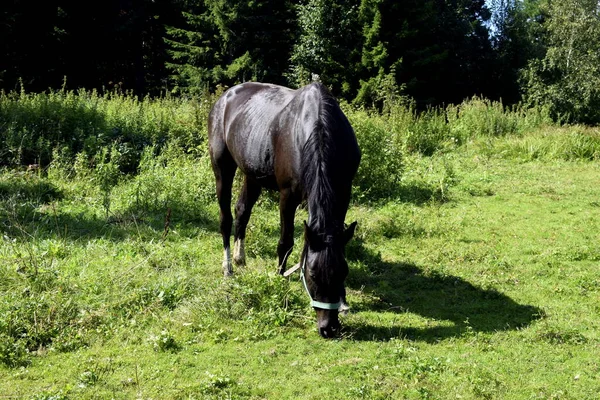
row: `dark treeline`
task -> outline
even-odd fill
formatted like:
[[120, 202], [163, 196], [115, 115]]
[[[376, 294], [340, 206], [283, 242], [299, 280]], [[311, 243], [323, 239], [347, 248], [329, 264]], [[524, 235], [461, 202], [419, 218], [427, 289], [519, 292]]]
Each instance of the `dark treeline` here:
[[410, 98], [421, 108], [459, 102], [474, 95], [503, 100], [506, 105], [522, 101], [531, 105], [546, 104], [556, 118], [591, 123], [600, 122], [600, 27], [599, 6], [596, 0], [287, 0], [95, 0], [83, 2], [48, 0], [37, 2], [10, 0], [0, 4], [0, 87], [8, 91], [23, 87], [30, 92], [64, 87], [106, 90], [116, 87], [141, 95], [157, 95], [169, 92], [192, 94], [248, 80], [260, 80], [297, 87], [318, 78], [329, 86], [337, 96], [361, 105], [379, 106], [384, 100]]

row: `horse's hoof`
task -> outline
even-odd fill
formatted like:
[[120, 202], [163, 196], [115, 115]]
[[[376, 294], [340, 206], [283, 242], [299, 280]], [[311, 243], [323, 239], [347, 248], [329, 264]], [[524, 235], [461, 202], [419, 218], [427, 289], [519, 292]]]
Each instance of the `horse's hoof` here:
[[246, 261], [245, 258], [238, 258], [234, 257], [234, 262], [236, 265], [241, 267], [246, 265]]
[[235, 241], [234, 246], [234, 254], [233, 258], [234, 262], [237, 266], [245, 266], [246, 264], [245, 251], [244, 241], [243, 239], [239, 239]]
[[226, 263], [224, 262], [222, 266], [223, 268], [223, 272], [225, 277], [229, 277], [233, 275], [233, 270], [231, 264], [232, 263]]

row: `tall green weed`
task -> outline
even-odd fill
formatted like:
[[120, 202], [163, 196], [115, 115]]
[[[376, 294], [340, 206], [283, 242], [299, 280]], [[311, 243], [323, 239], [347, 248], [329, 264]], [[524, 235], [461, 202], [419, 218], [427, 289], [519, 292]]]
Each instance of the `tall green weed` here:
[[361, 199], [388, 197], [395, 192], [402, 176], [403, 166], [403, 154], [401, 138], [388, 128], [384, 120], [376, 117], [363, 110], [347, 112], [350, 122], [354, 129], [362, 155], [359, 169], [354, 181], [356, 187], [355, 194]]
[[517, 105], [510, 108], [505, 107], [501, 102], [475, 97], [455, 106], [453, 105], [446, 107], [446, 114], [452, 135], [462, 142], [470, 138], [483, 136], [498, 137], [510, 135], [519, 135], [544, 125], [552, 124], [547, 108], [527, 108]]
[[214, 176], [208, 156], [198, 157], [186, 154], [176, 147], [170, 146], [161, 153], [155, 156], [155, 147], [149, 147], [144, 150], [141, 160], [138, 174], [122, 187], [115, 190], [115, 200], [121, 212], [137, 214], [144, 213], [154, 213], [164, 215], [169, 209], [173, 220], [202, 221], [206, 219], [205, 205], [216, 201]]
[[584, 160], [591, 161], [600, 159], [600, 129], [580, 126], [572, 126], [570, 127], [557, 127], [531, 133], [522, 137], [515, 137], [500, 141], [489, 143], [478, 150], [480, 152], [489, 156], [498, 155], [504, 158], [514, 158], [526, 161], [541, 159], [542, 160], [562, 160], [567, 161]]
[[0, 164], [12, 166], [34, 164], [48, 165], [53, 160], [53, 153], [58, 149], [65, 155], [73, 156], [83, 151], [92, 157], [108, 146], [116, 146], [121, 158], [120, 168], [125, 172], [135, 171], [144, 148], [151, 145], [161, 148], [168, 143], [175, 144], [188, 153], [201, 154], [205, 152], [205, 135], [207, 115], [212, 101], [211, 96], [195, 99], [187, 99], [166, 97], [153, 99], [148, 97], [140, 99], [133, 95], [116, 91], [103, 94], [93, 91], [51, 91], [47, 93], [32, 93], [22, 92], [0, 93]]

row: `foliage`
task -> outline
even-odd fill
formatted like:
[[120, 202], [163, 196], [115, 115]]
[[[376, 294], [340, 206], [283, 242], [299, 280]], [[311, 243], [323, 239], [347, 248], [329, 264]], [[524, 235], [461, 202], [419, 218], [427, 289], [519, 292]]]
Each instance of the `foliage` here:
[[552, 123], [547, 109], [540, 107], [536, 109], [517, 106], [506, 108], [502, 103], [474, 97], [457, 106], [449, 106], [446, 113], [452, 135], [457, 141], [464, 142], [473, 136], [493, 136], [518, 135]]
[[564, 121], [573, 121], [587, 123], [600, 123], [600, 41], [600, 21], [597, 1], [571, 0], [562, 2], [553, 1], [548, 4], [548, 21], [544, 26], [547, 32], [548, 45], [545, 57], [532, 60], [522, 76], [528, 104], [542, 104], [550, 106], [554, 118]]
[[566, 161], [585, 160], [600, 160], [600, 132], [596, 129], [592, 129], [581, 126], [573, 126], [566, 128], [550, 128], [538, 133], [524, 136], [511, 138], [504, 141], [486, 145], [481, 151], [492, 156], [499, 156], [520, 159], [528, 161], [535, 160], [562, 160]]
[[290, 80], [293, 85], [298, 87], [309, 83], [314, 80], [318, 80], [333, 88], [333, 91], [347, 96], [353, 94], [353, 72], [358, 56], [356, 44], [359, 39], [359, 28], [357, 24], [357, 11], [353, 1], [345, 0], [330, 1], [322, 0], [308, 0], [297, 7], [299, 31], [299, 35], [290, 58], [291, 65]]
[[102, 90], [106, 87], [110, 90], [115, 86], [135, 91], [137, 95], [158, 94], [164, 90], [165, 64], [165, 52], [163, 40], [165, 24], [172, 23], [177, 19], [176, 13], [178, 2], [166, 0], [142, 0], [130, 2], [116, 0], [104, 1], [89, 1], [85, 5], [55, 0], [47, 1], [34, 8], [28, 2], [19, 0], [6, 4], [0, 17], [0, 35], [3, 39], [0, 49], [0, 87], [7, 89], [17, 89], [21, 78], [29, 90], [40, 91], [50, 88], [59, 89], [66, 75], [69, 79], [70, 88], [83, 88]]
[[490, 22], [490, 33], [493, 48], [496, 54], [495, 66], [489, 75], [490, 85], [497, 86], [494, 90], [496, 96], [506, 104], [515, 104], [521, 99], [519, 76], [521, 70], [527, 67], [528, 62], [544, 56], [546, 43], [541, 28], [540, 22], [546, 17], [540, 4], [546, 1], [532, 0], [519, 1], [515, 0], [491, 0], [487, 3], [492, 15]]
[[384, 198], [392, 196], [396, 193], [403, 171], [403, 153], [401, 136], [387, 126], [384, 120], [376, 118], [363, 111], [350, 112], [350, 122], [354, 129], [362, 155], [358, 173], [354, 181], [356, 195], [360, 200]]
[[[172, 93], [206, 97], [220, 85], [230, 86], [247, 80], [259, 80], [296, 87], [314, 80], [321, 80], [340, 98], [361, 107], [374, 107], [380, 110], [394, 98], [404, 103], [411, 101], [418, 111], [458, 104], [474, 96], [500, 101], [507, 106], [517, 105], [524, 99], [528, 106], [540, 105], [549, 109], [555, 122], [598, 123], [598, 83], [600, 75], [598, 55], [598, 8], [594, 0], [571, 0], [563, 2], [546, 0], [460, 0], [456, 1], [324, 0], [281, 1], [181, 0], [92, 1], [85, 6], [52, 0], [34, 9], [21, 0], [12, 2], [0, 16], [0, 36], [4, 38], [0, 47], [0, 89], [11, 91], [23, 86], [36, 93], [50, 88], [49, 97], [70, 87], [95, 90], [103, 96], [116, 90], [135, 94], [141, 103], [145, 95], [157, 96]], [[49, 155], [45, 142], [30, 132], [18, 132], [19, 126], [0, 121], [0, 131], [8, 130], [12, 154], [1, 154], [3, 165], [25, 157], [29, 164], [46, 162]], [[111, 133], [113, 126], [96, 127], [98, 113], [85, 108], [71, 111], [81, 114], [76, 120], [86, 119], [105, 137], [114, 141], [121, 132]], [[121, 153], [140, 154], [138, 133], [125, 132]], [[38, 147], [34, 154], [19, 154], [19, 138], [22, 133], [26, 148]], [[36, 119], [44, 130], [44, 114]], [[110, 145], [109, 140], [101, 140], [99, 147]], [[88, 132], [87, 124], [82, 125], [79, 132]], [[49, 100], [49, 111], [57, 106]]]
[[293, 31], [291, 21], [292, 8], [288, 1], [274, 0], [265, 1], [198, 0], [185, 2], [183, 17], [186, 22], [185, 26], [167, 26], [167, 43], [170, 56], [167, 66], [172, 72], [171, 78], [174, 91], [195, 94], [201, 93], [209, 88], [213, 89], [218, 84], [230, 85], [249, 80], [255, 80], [282, 83], [281, 76], [287, 67]]
[[135, 172], [141, 155], [145, 147], [152, 145], [162, 148], [166, 142], [171, 142], [194, 154], [202, 154], [203, 136], [196, 133], [206, 129], [206, 117], [211, 101], [209, 96], [196, 101], [171, 98], [143, 99], [117, 91], [101, 95], [94, 91], [52, 91], [48, 93], [28, 93], [21, 89], [21, 92], [0, 93], [0, 163], [4, 165], [21, 165], [38, 164], [42, 167], [47, 166], [52, 159], [53, 152], [60, 152], [64, 162], [81, 152], [85, 152], [89, 158], [101, 157], [105, 147], [112, 147], [120, 156], [120, 167], [123, 172]]

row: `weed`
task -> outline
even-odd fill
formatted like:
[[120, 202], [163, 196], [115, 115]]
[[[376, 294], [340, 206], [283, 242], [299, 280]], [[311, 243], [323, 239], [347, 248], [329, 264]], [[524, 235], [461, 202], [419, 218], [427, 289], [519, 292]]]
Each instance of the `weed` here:
[[113, 374], [115, 371], [111, 358], [101, 362], [90, 359], [86, 364], [88, 364], [88, 366], [79, 376], [77, 380], [78, 386], [80, 388], [85, 388], [89, 387], [94, 386], [100, 383], [109, 376]]
[[398, 134], [387, 127], [384, 121], [373, 118], [363, 111], [357, 111], [350, 114], [350, 121], [355, 131], [362, 154], [360, 166], [354, 181], [355, 189], [354, 191], [360, 200], [387, 197], [396, 193], [403, 171], [403, 157], [402, 143]]
[[41, 393], [35, 395], [30, 398], [30, 400], [67, 400], [70, 398], [61, 390], [57, 391], [45, 391]]
[[29, 351], [24, 340], [20, 340], [3, 332], [0, 331], [0, 362], [10, 368], [25, 366], [29, 365], [31, 361], [29, 357]]
[[214, 394], [220, 392], [224, 390], [232, 387], [236, 385], [236, 382], [232, 379], [226, 376], [220, 375], [216, 375], [206, 371], [205, 373], [207, 377], [202, 386], [202, 392], [208, 394]]
[[152, 335], [149, 340], [154, 350], [160, 352], [175, 352], [180, 350], [181, 346], [177, 342], [174, 336], [167, 330], [163, 330], [157, 335]]

